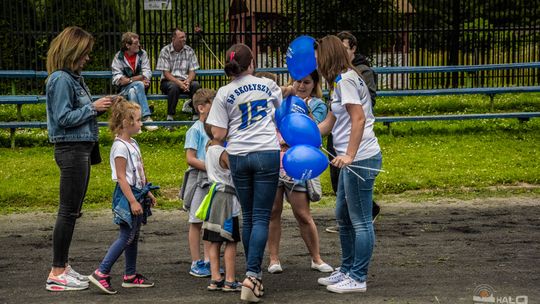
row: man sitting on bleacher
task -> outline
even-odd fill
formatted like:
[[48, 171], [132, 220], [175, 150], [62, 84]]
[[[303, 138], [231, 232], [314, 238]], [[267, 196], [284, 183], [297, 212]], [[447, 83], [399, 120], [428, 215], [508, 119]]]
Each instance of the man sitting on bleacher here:
[[[200, 68], [197, 58], [193, 49], [186, 44], [186, 34], [182, 29], [175, 28], [172, 32], [172, 42], [161, 50], [159, 58], [156, 66], [156, 70], [162, 70], [161, 87], [162, 92], [167, 95], [168, 103], [167, 120], [174, 120], [174, 116], [176, 112], [176, 107], [181, 93], [188, 93], [190, 100], [193, 95], [200, 87], [199, 83], [195, 80], [195, 71]], [[189, 102], [192, 112], [195, 113], [191, 102]]]
[[[127, 32], [122, 35], [121, 50], [115, 54], [111, 67], [112, 69], [112, 84], [117, 87], [120, 95], [124, 96], [127, 100], [138, 103], [141, 108], [141, 116], [144, 122], [151, 122], [151, 112], [147, 101], [146, 90], [148, 89], [152, 75], [148, 56], [146, 52], [140, 48], [139, 37], [136, 33], [131, 32]], [[152, 131], [157, 129], [157, 126], [144, 126], [147, 130]]]

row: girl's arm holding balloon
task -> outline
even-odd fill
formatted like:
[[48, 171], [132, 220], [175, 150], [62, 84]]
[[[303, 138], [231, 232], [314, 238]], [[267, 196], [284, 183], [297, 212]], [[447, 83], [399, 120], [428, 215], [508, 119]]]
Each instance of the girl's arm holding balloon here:
[[363, 134], [364, 130], [365, 120], [365, 115], [361, 104], [346, 104], [345, 106], [348, 113], [350, 117], [351, 123], [351, 131], [347, 148], [345, 155], [339, 155], [330, 162], [336, 167], [341, 168], [351, 164], [355, 157], [362, 139]]
[[319, 124], [318, 125], [319, 130], [321, 134], [321, 136], [325, 136], [329, 134], [331, 131], [336, 121], [336, 119], [334, 115], [331, 111], [329, 111], [325, 119]]

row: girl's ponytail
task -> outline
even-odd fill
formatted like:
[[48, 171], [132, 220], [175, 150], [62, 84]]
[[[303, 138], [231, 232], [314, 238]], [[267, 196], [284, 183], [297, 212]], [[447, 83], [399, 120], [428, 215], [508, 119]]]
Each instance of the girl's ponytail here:
[[224, 70], [227, 76], [232, 77], [237, 77], [243, 72], [247, 70], [251, 64], [253, 60], [253, 55], [251, 49], [247, 45], [239, 43], [241, 44], [236, 44], [230, 47], [226, 53], [226, 57]]

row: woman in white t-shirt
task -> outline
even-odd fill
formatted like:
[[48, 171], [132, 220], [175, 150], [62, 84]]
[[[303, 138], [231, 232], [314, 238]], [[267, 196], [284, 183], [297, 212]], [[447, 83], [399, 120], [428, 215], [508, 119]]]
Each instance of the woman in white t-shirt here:
[[261, 265], [268, 236], [269, 221], [278, 182], [280, 162], [280, 148], [272, 116], [273, 110], [281, 104], [282, 94], [280, 87], [272, 80], [253, 76], [254, 64], [251, 48], [243, 44], [234, 44], [226, 53], [225, 73], [232, 79], [229, 84], [219, 89], [212, 105], [207, 121], [212, 127], [212, 133], [215, 139], [222, 142], [227, 138], [226, 150], [229, 155], [230, 168], [236, 190], [242, 209], [243, 218], [242, 237], [246, 258], [246, 277], [243, 283], [241, 299], [252, 302], [258, 302], [263, 293]]
[[[316, 43], [316, 50], [318, 69], [329, 84], [331, 101], [331, 110], [324, 121], [319, 126], [322, 135], [327, 135], [331, 130], [336, 156], [330, 164], [342, 169], [339, 176], [336, 204], [336, 217], [339, 227], [340, 240], [342, 249], [342, 258], [340, 268], [329, 276], [318, 280], [319, 284], [326, 285], [328, 290], [336, 293], [365, 292], [366, 286], [368, 267], [372, 255], [375, 237], [372, 221], [372, 201], [374, 181], [382, 164], [382, 157], [379, 145], [373, 130], [375, 118], [372, 111], [371, 99], [366, 85], [352, 64], [344, 46], [339, 38], [335, 36], [326, 36]], [[377, 170], [363, 169], [367, 167]]]

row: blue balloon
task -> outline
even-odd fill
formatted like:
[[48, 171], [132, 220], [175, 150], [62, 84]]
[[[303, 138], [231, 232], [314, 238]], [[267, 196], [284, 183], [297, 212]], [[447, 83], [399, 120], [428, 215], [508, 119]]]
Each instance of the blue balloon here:
[[281, 120], [287, 115], [291, 113], [295, 113], [308, 114], [308, 107], [304, 101], [298, 97], [293, 95], [289, 95], [275, 111], [275, 119], [278, 129], [280, 128]]
[[289, 46], [287, 51], [286, 58], [287, 67], [291, 75], [294, 80], [299, 80], [304, 78], [312, 73], [317, 67], [315, 55], [315, 51], [314, 47], [315, 39], [309, 36], [300, 36], [293, 40]]
[[315, 178], [324, 172], [328, 165], [328, 160], [324, 153], [323, 153], [318, 149], [312, 146], [304, 145], [298, 145], [287, 150], [283, 157], [283, 166], [288, 176], [298, 180], [305, 180]]
[[286, 110], [286, 114], [295, 113], [308, 114], [308, 112], [309, 114], [308, 107], [305, 101], [298, 97], [294, 95], [289, 95], [282, 104], [282, 106], [285, 106]]
[[318, 148], [322, 145], [321, 135], [316, 123], [311, 118], [306, 115], [298, 113], [292, 113], [285, 116], [280, 123], [279, 130], [283, 138], [288, 145], [292, 147], [298, 145], [309, 145]]
[[282, 102], [282, 105], [279, 107], [275, 109], [275, 120], [277, 128], [279, 129], [281, 124], [281, 120], [285, 117], [287, 113], [285, 108]]

